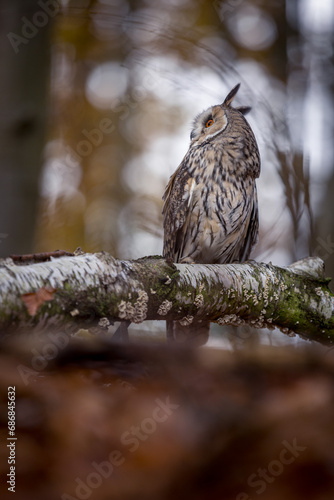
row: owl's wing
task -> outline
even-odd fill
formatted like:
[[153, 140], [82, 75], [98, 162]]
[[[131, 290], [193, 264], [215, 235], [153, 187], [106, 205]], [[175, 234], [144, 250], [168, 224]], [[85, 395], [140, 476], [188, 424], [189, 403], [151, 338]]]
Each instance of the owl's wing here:
[[253, 201], [250, 213], [248, 227], [247, 231], [241, 250], [239, 257], [239, 261], [243, 262], [248, 259], [253, 247], [257, 242], [258, 238], [259, 224], [258, 209], [258, 205], [257, 192], [256, 185], [254, 185], [254, 192]]
[[216, 210], [216, 216], [224, 230], [225, 234], [220, 236], [216, 242], [216, 253], [211, 256], [212, 262], [222, 263], [243, 262], [248, 259], [251, 251], [257, 241], [259, 224], [258, 221], [258, 207], [256, 187], [255, 183], [249, 187], [248, 193], [239, 192], [234, 198], [236, 204], [232, 209], [230, 204], [228, 211], [224, 210], [225, 200], [217, 197]]
[[164, 202], [163, 210], [164, 224], [164, 243], [163, 254], [165, 258], [171, 258], [178, 261], [180, 250], [181, 240], [180, 235], [183, 231], [183, 227], [186, 221], [192, 201], [193, 191], [196, 183], [185, 168], [185, 163], [183, 162], [171, 177], [166, 188], [163, 198]]

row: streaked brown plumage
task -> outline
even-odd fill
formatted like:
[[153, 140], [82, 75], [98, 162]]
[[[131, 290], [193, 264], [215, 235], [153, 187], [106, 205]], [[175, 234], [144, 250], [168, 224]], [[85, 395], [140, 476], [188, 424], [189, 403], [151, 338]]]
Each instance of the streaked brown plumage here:
[[[239, 88], [239, 84], [231, 90], [221, 105], [213, 106], [196, 117], [191, 135], [191, 143], [188, 151], [175, 173], [171, 176], [163, 197], [164, 201], [163, 213], [164, 221], [164, 243], [163, 254], [165, 258], [171, 258], [174, 262], [187, 263], [220, 263], [243, 262], [248, 258], [258, 236], [258, 206], [255, 179], [260, 175], [260, 160], [258, 148], [253, 132], [243, 115], [250, 111], [248, 107], [232, 108], [231, 103]], [[174, 339], [178, 336], [193, 337], [194, 329], [198, 330], [198, 335], [208, 335], [209, 324], [205, 322], [200, 324], [194, 323], [188, 327], [180, 326], [179, 322], [167, 322], [167, 334]]]

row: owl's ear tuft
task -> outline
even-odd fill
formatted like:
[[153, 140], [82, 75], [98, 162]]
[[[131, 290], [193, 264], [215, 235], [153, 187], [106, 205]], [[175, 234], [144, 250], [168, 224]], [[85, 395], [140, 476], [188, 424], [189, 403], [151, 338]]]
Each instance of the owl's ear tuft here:
[[240, 86], [240, 83], [238, 83], [229, 93], [225, 99], [223, 103], [223, 106], [230, 106], [230, 105], [238, 91]]
[[248, 114], [251, 110], [252, 108], [249, 106], [239, 106], [241, 107], [236, 107], [235, 109], [242, 113], [244, 115]]

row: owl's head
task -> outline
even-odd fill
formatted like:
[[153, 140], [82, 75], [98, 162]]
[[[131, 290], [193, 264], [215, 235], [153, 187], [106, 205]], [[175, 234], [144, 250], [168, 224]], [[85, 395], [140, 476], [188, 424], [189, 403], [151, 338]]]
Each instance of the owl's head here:
[[232, 124], [235, 118], [246, 114], [250, 111], [251, 107], [242, 107], [232, 108], [231, 104], [240, 87], [240, 82], [231, 90], [221, 105], [216, 105], [209, 108], [201, 113], [195, 118], [192, 131], [190, 137], [192, 145], [200, 145], [209, 141], [225, 131], [227, 127]]

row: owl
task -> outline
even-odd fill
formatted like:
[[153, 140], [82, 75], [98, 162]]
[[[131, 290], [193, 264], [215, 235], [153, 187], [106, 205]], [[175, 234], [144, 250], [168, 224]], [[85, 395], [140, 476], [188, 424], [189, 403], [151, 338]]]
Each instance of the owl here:
[[[222, 104], [213, 106], [199, 114], [195, 119], [191, 133], [189, 149], [177, 170], [170, 178], [164, 194], [163, 216], [164, 234], [163, 256], [179, 263], [190, 263], [219, 264], [246, 261], [258, 237], [258, 207], [256, 181], [260, 173], [260, 158], [257, 144], [253, 131], [243, 115], [250, 111], [249, 107], [232, 108], [231, 104], [240, 87], [239, 83], [229, 93]], [[167, 321], [167, 336], [172, 339], [183, 338], [208, 337], [209, 323], [204, 320], [188, 326], [182, 326], [176, 321]]]

